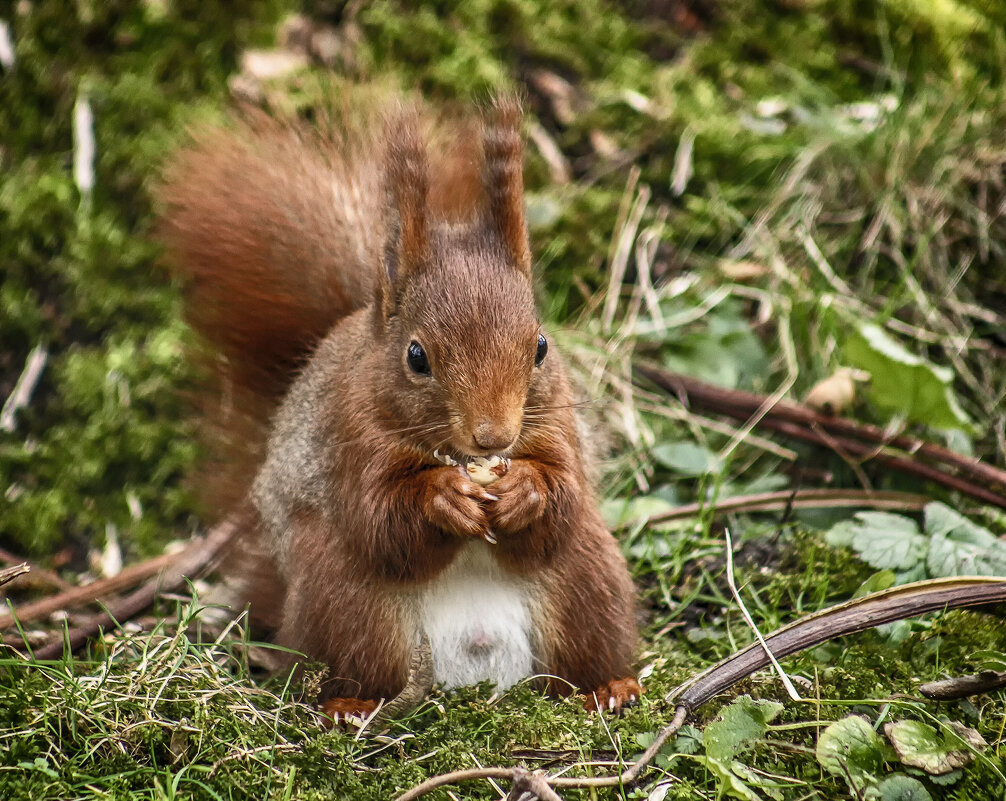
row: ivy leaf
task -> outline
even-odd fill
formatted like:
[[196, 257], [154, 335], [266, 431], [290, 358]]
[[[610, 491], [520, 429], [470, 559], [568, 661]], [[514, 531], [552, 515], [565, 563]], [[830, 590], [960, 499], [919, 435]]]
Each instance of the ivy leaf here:
[[910, 352], [877, 325], [864, 323], [846, 342], [844, 356], [848, 364], [870, 372], [871, 380], [869, 391], [870, 398], [878, 407], [903, 416], [909, 420], [936, 428], [971, 428], [971, 422], [959, 405], [952, 390], [953, 374], [950, 369], [938, 366]]
[[930, 774], [937, 775], [948, 773], [969, 763], [973, 757], [972, 749], [984, 748], [987, 744], [978, 732], [959, 723], [949, 722], [942, 732], [923, 722], [914, 720], [907, 720], [885, 725], [884, 731], [903, 764], [920, 768]]
[[877, 783], [876, 775], [882, 767], [884, 743], [864, 717], [853, 715], [831, 724], [821, 734], [818, 740], [816, 751], [818, 762], [829, 772], [846, 780], [854, 794], [859, 795], [866, 788]]
[[926, 788], [918, 779], [902, 774], [895, 774], [884, 779], [878, 787], [880, 801], [932, 801], [932, 797]]

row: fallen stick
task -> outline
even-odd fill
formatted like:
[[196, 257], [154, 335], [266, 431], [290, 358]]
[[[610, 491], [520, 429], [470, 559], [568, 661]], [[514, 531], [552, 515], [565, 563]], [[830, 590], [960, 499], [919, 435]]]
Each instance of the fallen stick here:
[[[962, 456], [938, 445], [904, 435], [893, 435], [880, 428], [846, 418], [819, 413], [805, 406], [788, 401], [779, 401], [764, 413], [756, 427], [771, 429], [788, 436], [834, 449], [843, 448], [846, 453], [869, 460], [875, 459], [895, 468], [934, 481], [1000, 508], [1006, 508], [1006, 471], [975, 459]], [[686, 407], [694, 405], [740, 420], [747, 420], [765, 403], [765, 396], [713, 386], [693, 378], [648, 365], [636, 364], [635, 373], [665, 391], [678, 397]]]
[[26, 562], [6, 568], [0, 569], [0, 586], [8, 583], [21, 576], [30, 572], [30, 567]]
[[15, 618], [23, 625], [45, 617], [55, 612], [95, 602], [103, 598], [117, 594], [136, 585], [170, 565], [182, 556], [182, 552], [170, 554], [164, 554], [141, 563], [126, 568], [115, 576], [95, 581], [85, 585], [71, 588], [57, 594], [32, 603], [22, 604], [14, 608], [14, 613], [8, 612], [0, 613], [0, 630], [14, 626]]
[[947, 701], [956, 700], [1006, 687], [1006, 672], [991, 670], [984, 670], [977, 674], [965, 675], [926, 683], [919, 686], [919, 691], [922, 695], [931, 700]]
[[13, 565], [24, 563], [29, 565], [31, 575], [36, 583], [48, 585], [58, 590], [66, 590], [71, 588], [72, 584], [64, 580], [55, 572], [38, 566], [5, 549], [0, 548], [0, 560]]
[[128, 596], [109, 605], [107, 612], [95, 615], [84, 624], [54, 636], [44, 645], [33, 651], [33, 655], [36, 660], [56, 659], [65, 652], [74, 652], [102, 628], [117, 625], [133, 617], [154, 603], [159, 593], [178, 589], [185, 584], [186, 579], [194, 579], [209, 568], [223, 549], [229, 544], [240, 528], [239, 519], [229, 518], [210, 531], [205, 537], [195, 540], [174, 557], [172, 564], [164, 572]]
[[704, 512], [715, 513], [781, 511], [788, 509], [829, 508], [864, 508], [915, 511], [921, 510], [931, 499], [924, 495], [894, 491], [883, 491], [835, 489], [791, 490], [736, 496], [719, 500], [686, 504], [628, 525], [650, 525], [694, 518]]
[[994, 506], [1006, 509], [1006, 497], [960, 476], [946, 472], [933, 465], [918, 461], [910, 457], [891, 454], [875, 445], [867, 444], [843, 437], [805, 428], [787, 421], [775, 419], [767, 415], [758, 425], [789, 437], [832, 449], [847, 457], [852, 456], [860, 458], [863, 462], [876, 461], [909, 474], [932, 481]]

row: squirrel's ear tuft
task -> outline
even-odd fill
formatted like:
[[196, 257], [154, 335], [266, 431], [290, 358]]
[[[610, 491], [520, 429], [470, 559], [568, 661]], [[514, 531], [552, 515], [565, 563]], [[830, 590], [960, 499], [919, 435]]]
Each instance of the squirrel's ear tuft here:
[[502, 94], [494, 97], [489, 108], [483, 117], [482, 136], [484, 159], [482, 178], [488, 202], [489, 223], [498, 231], [511, 256], [520, 270], [530, 276], [531, 262], [524, 208], [523, 189], [523, 163], [524, 143], [522, 129], [523, 112], [520, 100], [516, 95]]
[[384, 169], [386, 201], [385, 215], [386, 237], [384, 252], [384, 272], [389, 291], [410, 272], [418, 268], [426, 260], [429, 243], [427, 200], [429, 185], [429, 171], [426, 147], [420, 131], [419, 115], [415, 107], [402, 107], [388, 117]]

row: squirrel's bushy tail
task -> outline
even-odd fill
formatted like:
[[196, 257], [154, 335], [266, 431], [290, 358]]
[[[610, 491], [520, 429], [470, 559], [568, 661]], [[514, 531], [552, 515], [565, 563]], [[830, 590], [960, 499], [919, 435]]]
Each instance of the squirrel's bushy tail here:
[[186, 318], [210, 347], [226, 359], [228, 376], [239, 388], [264, 397], [281, 398], [302, 361], [339, 319], [369, 301], [380, 243], [380, 173], [377, 165], [362, 156], [358, 142], [347, 133], [343, 143], [260, 116], [253, 117], [229, 129], [211, 129], [195, 134], [193, 143], [175, 155], [157, 192], [162, 211], [158, 234], [170, 269], [184, 283]]
[[198, 481], [199, 495], [218, 514], [226, 513], [242, 500], [262, 458], [268, 422], [298, 371], [319, 342], [341, 318], [370, 301], [381, 243], [381, 169], [351, 129], [321, 132], [275, 121], [262, 114], [253, 114], [227, 128], [207, 128], [193, 134], [190, 143], [173, 155], [155, 192], [160, 218], [157, 232], [167, 266], [183, 285], [185, 316], [202, 340], [202, 361], [214, 390], [199, 395], [210, 460]]

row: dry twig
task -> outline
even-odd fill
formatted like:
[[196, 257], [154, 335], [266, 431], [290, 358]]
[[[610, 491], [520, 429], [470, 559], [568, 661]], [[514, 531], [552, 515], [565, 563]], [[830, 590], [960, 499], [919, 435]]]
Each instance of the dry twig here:
[[26, 562], [21, 564], [6, 568], [0, 570], [0, 586], [9, 583], [20, 576], [30, 572], [30, 567]]
[[718, 514], [781, 511], [788, 509], [829, 508], [864, 508], [915, 511], [921, 510], [931, 499], [924, 495], [895, 491], [880, 491], [845, 489], [817, 489], [813, 490], [789, 490], [737, 496], [705, 502], [686, 504], [634, 523], [634, 525], [651, 525], [689, 519], [708, 511]]
[[[92, 582], [84, 586], [72, 587], [57, 594], [32, 603], [22, 604], [14, 609], [17, 619], [22, 625], [46, 617], [55, 612], [89, 604], [116, 594], [132, 587], [164, 569], [179, 559], [184, 552], [165, 554], [127, 568], [115, 576]], [[3, 612], [0, 616], [0, 629], [6, 629], [13, 626], [15, 622], [14, 614]]]
[[877, 427], [841, 417], [821, 414], [805, 406], [787, 401], [779, 401], [764, 411], [765, 396], [717, 387], [690, 377], [646, 365], [635, 365], [637, 374], [678, 398], [687, 406], [696, 405], [745, 422], [757, 413], [763, 413], [757, 425], [800, 440], [838, 450], [845, 456], [867, 461], [874, 460], [908, 473], [930, 480], [1000, 508], [1006, 508], [1006, 472], [976, 459], [965, 457], [934, 444], [904, 435], [894, 435]]
[[195, 540], [175, 557], [170, 567], [132, 594], [109, 605], [108, 611], [94, 616], [84, 624], [52, 638], [44, 645], [34, 651], [34, 657], [40, 660], [57, 658], [67, 649], [71, 652], [79, 648], [102, 627], [116, 625], [120, 622], [130, 619], [152, 604], [161, 592], [174, 590], [182, 587], [187, 579], [194, 578], [207, 570], [213, 563], [219, 554], [230, 542], [240, 528], [240, 519], [230, 518], [214, 528], [203, 538]]

